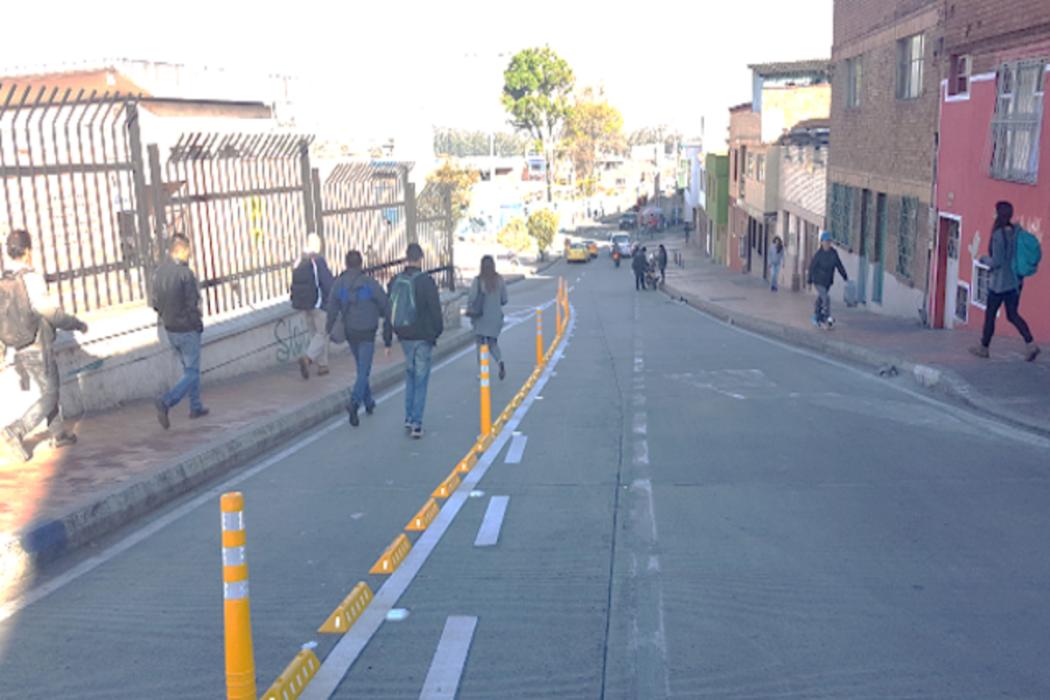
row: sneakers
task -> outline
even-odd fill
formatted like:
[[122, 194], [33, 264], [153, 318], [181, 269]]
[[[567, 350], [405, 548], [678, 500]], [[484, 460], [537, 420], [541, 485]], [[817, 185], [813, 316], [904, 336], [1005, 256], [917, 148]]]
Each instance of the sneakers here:
[[157, 398], [154, 403], [157, 415], [157, 419], [160, 425], [165, 430], [170, 429], [169, 409], [161, 398]]
[[309, 371], [309, 361], [306, 357], [302, 357], [298, 360], [301, 375], [303, 380], [308, 380], [310, 376]]
[[504, 381], [506, 374], [504, 362], [500, 361], [499, 364], [499, 371], [498, 375], [500, 381]]
[[210, 410], [206, 407], [202, 407], [199, 411], [192, 411], [189, 415], [189, 419], [193, 420], [205, 417], [210, 414]]
[[67, 432], [63, 432], [58, 435], [51, 438], [51, 447], [58, 449], [68, 447], [76, 444], [78, 440], [76, 435]]
[[821, 323], [816, 314], [814, 314], [811, 318], [812, 323], [815, 328], [819, 328], [821, 327]]
[[977, 345], [969, 348], [969, 352], [979, 358], [988, 359], [990, 356], [989, 349], [982, 345]]
[[2, 435], [4, 440], [8, 445], [12, 452], [22, 457], [25, 462], [30, 461], [32, 456], [22, 439], [12, 428], [3, 428]]
[[317, 373], [318, 376], [327, 376], [330, 372], [330, 368], [327, 366], [319, 366]]
[[1025, 357], [1026, 361], [1030, 362], [1034, 361], [1041, 351], [1034, 341], [1026, 344], [1026, 353]]
[[359, 414], [358, 416], [359, 407], [357, 403], [352, 400], [346, 407], [347, 413], [348, 411], [349, 422], [351, 426], [356, 427], [359, 425]]
[[376, 404], [375, 400], [365, 404], [365, 410], [367, 415], [372, 415], [376, 408]]
[[413, 427], [413, 425], [410, 419], [406, 418], [404, 422], [404, 427], [406, 431], [412, 431]]
[[422, 426], [412, 426], [410, 435], [414, 439], [422, 439], [424, 432]]

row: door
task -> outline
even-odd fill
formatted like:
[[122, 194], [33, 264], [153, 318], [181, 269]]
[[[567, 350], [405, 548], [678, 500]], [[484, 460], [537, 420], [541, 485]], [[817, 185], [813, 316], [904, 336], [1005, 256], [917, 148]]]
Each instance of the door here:
[[876, 199], [874, 233], [874, 239], [872, 247], [871, 263], [873, 267], [871, 300], [879, 304], [883, 303], [884, 252], [887, 222], [887, 196], [883, 193], [878, 193]]
[[959, 256], [961, 228], [960, 220], [946, 217], [942, 215], [941, 224], [943, 235], [942, 239], [945, 243], [943, 299], [941, 308], [943, 312], [943, 327], [952, 328], [957, 321], [957, 291], [959, 276]]
[[872, 194], [870, 190], [864, 189], [862, 193], [860, 219], [860, 236], [858, 249], [859, 259], [857, 279], [857, 302], [862, 303], [867, 303], [867, 284], [869, 273], [869, 247], [873, 241], [872, 229], [875, 210], [872, 199]]

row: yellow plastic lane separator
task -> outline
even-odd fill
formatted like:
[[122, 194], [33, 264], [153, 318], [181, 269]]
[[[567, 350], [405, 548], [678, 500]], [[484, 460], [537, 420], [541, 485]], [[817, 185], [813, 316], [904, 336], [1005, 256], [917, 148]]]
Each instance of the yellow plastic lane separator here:
[[543, 336], [542, 308], [536, 308], [536, 367], [541, 369], [544, 363]]
[[461, 479], [457, 473], [453, 472], [449, 477], [438, 486], [431, 496], [436, 499], [446, 499], [458, 488], [461, 483]]
[[370, 574], [390, 574], [397, 569], [411, 550], [411, 542], [405, 534], [401, 533], [387, 548], [369, 571]]
[[492, 431], [491, 400], [491, 394], [489, 364], [489, 349], [487, 344], [483, 344], [480, 349], [480, 433], [482, 437], [490, 435]]
[[307, 648], [299, 652], [270, 687], [260, 700], [294, 700], [300, 697], [308, 684], [320, 668], [320, 662], [312, 649]]
[[329, 634], [342, 634], [346, 633], [367, 607], [374, 597], [373, 593], [367, 583], [359, 582], [319, 629], [318, 632]]
[[226, 693], [227, 700], [256, 700], [256, 677], [250, 616], [249, 581], [246, 557], [246, 535], [244, 523], [244, 498], [241, 492], [227, 492], [220, 498], [222, 537]]
[[440, 512], [440, 508], [432, 497], [424, 505], [406, 526], [405, 530], [411, 532], [423, 532], [430, 525]]
[[478, 458], [478, 454], [472, 449], [457, 465], [457, 471], [462, 474], [469, 473], [473, 467], [477, 464]]

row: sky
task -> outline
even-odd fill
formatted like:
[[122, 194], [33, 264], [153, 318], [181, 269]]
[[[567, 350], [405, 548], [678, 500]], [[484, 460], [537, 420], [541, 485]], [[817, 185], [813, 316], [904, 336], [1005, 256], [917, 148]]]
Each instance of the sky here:
[[515, 50], [547, 44], [571, 63], [579, 86], [604, 86], [609, 101], [623, 112], [626, 130], [667, 123], [687, 136], [700, 136], [702, 117], [710, 145], [724, 140], [728, 107], [750, 99], [750, 63], [826, 57], [830, 54], [833, 0], [698, 0], [692, 2], [632, 3], [558, 1], [443, 0], [388, 2], [234, 2], [191, 0], [165, 4], [107, 0], [62, 2], [41, 1], [9, 3], [4, 12], [6, 27], [36, 27], [39, 31], [7, 32], [0, 50], [0, 68], [115, 57], [205, 65], [239, 71], [287, 74], [296, 78], [294, 99], [302, 128], [325, 134], [351, 133], [362, 138], [389, 136], [428, 139], [433, 126], [493, 130], [509, 129], [499, 100], [503, 71]]

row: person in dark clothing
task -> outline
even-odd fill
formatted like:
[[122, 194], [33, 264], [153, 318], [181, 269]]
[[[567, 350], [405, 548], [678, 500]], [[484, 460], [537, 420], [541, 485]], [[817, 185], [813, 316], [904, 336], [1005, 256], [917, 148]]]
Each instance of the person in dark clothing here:
[[1014, 325], [1026, 343], [1025, 359], [1033, 362], [1040, 352], [1026, 322], [1019, 314], [1021, 280], [1014, 268], [1014, 261], [1017, 251], [1018, 228], [1013, 222], [1014, 209], [1010, 202], [1002, 201], [996, 204], [996, 216], [989, 245], [989, 255], [981, 258], [981, 262], [989, 267], [988, 296], [980, 345], [970, 348], [971, 353], [982, 358], [990, 357], [989, 346], [995, 330], [995, 319], [1000, 307], [1005, 305], [1008, 320]]
[[169, 411], [188, 394], [190, 402], [190, 419], [197, 419], [209, 415], [209, 410], [203, 406], [200, 396], [200, 370], [201, 340], [203, 328], [198, 281], [188, 264], [191, 253], [190, 240], [183, 235], [177, 234], [170, 239], [170, 257], [159, 266], [154, 277], [153, 292], [153, 307], [159, 316], [168, 338], [169, 343], [178, 355], [184, 371], [183, 377], [169, 392], [155, 400], [158, 422], [166, 431], [170, 426]]
[[647, 250], [644, 246], [636, 250], [632, 258], [632, 266], [635, 276], [636, 291], [642, 290], [646, 290], [645, 275], [647, 268]]
[[[34, 268], [31, 236], [24, 230], [14, 230], [6, 238], [6, 250], [13, 264], [4, 274], [5, 301], [4, 316], [4, 340], [0, 340], [0, 359], [11, 352], [11, 362], [22, 381], [22, 389], [27, 392], [33, 382], [39, 387], [40, 396], [19, 419], [3, 429], [2, 435], [11, 450], [28, 462], [33, 455], [23, 439], [42, 422], [46, 421], [52, 447], [61, 448], [77, 443], [76, 435], [65, 431], [60, 406], [60, 375], [53, 347], [57, 329], [87, 333], [88, 326], [74, 316], [66, 313], [54, 298], [49, 295], [43, 275]], [[8, 332], [19, 338], [7, 338]], [[17, 343], [8, 348], [6, 343]]]
[[[337, 322], [341, 320], [349, 346], [356, 362], [356, 378], [347, 407], [350, 425], [359, 426], [359, 411], [362, 405], [369, 416], [375, 411], [376, 403], [372, 395], [369, 381], [375, 349], [375, 341], [380, 319], [389, 321], [389, 302], [386, 293], [378, 282], [363, 271], [363, 259], [360, 251], [349, 251], [345, 259], [347, 269], [336, 279], [328, 302], [325, 336], [329, 337]], [[388, 353], [392, 341], [386, 339], [385, 344]]]
[[323, 332], [325, 310], [334, 279], [325, 258], [321, 254], [322, 242], [319, 235], [311, 233], [307, 238], [306, 246], [298, 263], [293, 272], [290, 293], [292, 307], [299, 311], [310, 338], [309, 343], [299, 361], [300, 372], [304, 380], [309, 379], [309, 368], [311, 364], [318, 364], [318, 376], [328, 375], [329, 336]]
[[666, 280], [666, 270], [668, 263], [668, 254], [664, 245], [660, 243], [658, 251], [657, 261], [660, 273], [660, 284], [663, 285]]
[[815, 254], [810, 265], [810, 280], [817, 290], [817, 295], [814, 314], [812, 318], [813, 326], [818, 327], [825, 325], [830, 329], [835, 321], [831, 318], [830, 298], [830, 289], [833, 284], [836, 270], [840, 273], [843, 279], [848, 281], [848, 276], [845, 268], [837, 252], [832, 245], [830, 233], [825, 231], [820, 236], [821, 247]]
[[417, 243], [411, 243], [406, 252], [407, 264], [405, 270], [394, 278], [389, 287], [390, 310], [389, 321], [384, 324], [384, 341], [388, 346], [396, 332], [406, 359], [405, 427], [416, 440], [423, 436], [422, 422], [431, 367], [432, 352], [438, 338], [443, 331], [443, 315], [437, 285], [429, 275], [422, 272], [423, 250]]

